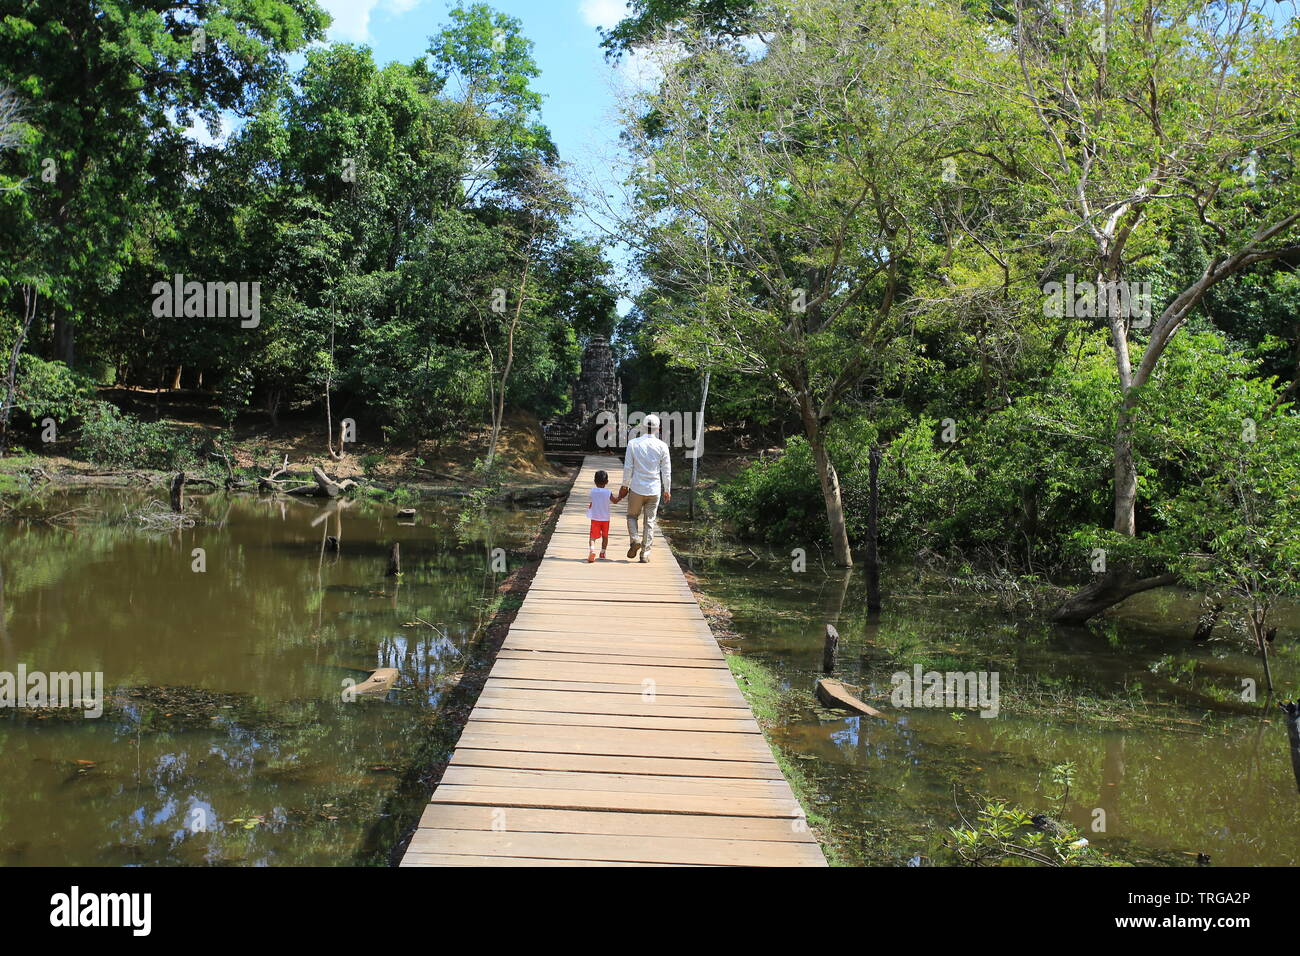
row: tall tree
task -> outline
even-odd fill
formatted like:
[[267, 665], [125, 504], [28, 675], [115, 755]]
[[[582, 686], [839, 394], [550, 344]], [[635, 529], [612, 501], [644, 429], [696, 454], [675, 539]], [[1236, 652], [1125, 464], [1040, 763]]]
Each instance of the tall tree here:
[[[1300, 220], [1300, 191], [1294, 171], [1300, 116], [1294, 91], [1300, 82], [1300, 22], [1273, 18], [1262, 0], [1205, 3], [1200, 0], [1098, 0], [1081, 3], [1019, 3], [1015, 27], [1000, 27], [983, 55], [962, 71], [968, 96], [993, 97], [1006, 106], [989, 140], [998, 143], [1003, 164], [1014, 172], [1036, 217], [1024, 230], [1043, 244], [1044, 275], [1090, 283], [1099, 292], [1076, 318], [1103, 321], [1111, 333], [1116, 371], [1116, 415], [1113, 428], [1113, 534], [1124, 540], [1138, 537], [1140, 509], [1139, 450], [1135, 444], [1146, 390], [1161, 387], [1157, 373], [1168, 346], [1213, 289], [1261, 263], [1300, 254], [1295, 238]], [[1057, 621], [1078, 623], [1136, 592], [1171, 581], [1166, 572], [1143, 576], [1131, 561], [1120, 561], [1054, 612]], [[1170, 268], [1154, 282], [1151, 312], [1124, 305], [1133, 282], [1152, 278], [1154, 260]]]
[[693, 30], [679, 33], [685, 55], [668, 66], [659, 87], [630, 104], [626, 137], [643, 164], [634, 216], [625, 226], [645, 251], [644, 265], [680, 305], [659, 330], [658, 345], [682, 364], [701, 368], [706, 354], [712, 370], [747, 374], [792, 404], [813, 452], [837, 564], [852, 563], [838, 475], [827, 446], [827, 428], [872, 372], [887, 378], [891, 367], [906, 363], [918, 285], [944, 256], [930, 220], [947, 186], [937, 167], [963, 105], [930, 80], [924, 60], [941, 48], [941, 38], [925, 33], [933, 18], [839, 0], [792, 2], [771, 4], [754, 22], [755, 31], [772, 39], [756, 58]]
[[56, 307], [56, 354], [73, 362], [76, 316], [92, 311], [98, 296], [114, 287], [128, 251], [126, 242], [137, 221], [136, 210], [158, 200], [159, 191], [180, 191], [191, 143], [182, 133], [194, 119], [214, 126], [221, 111], [244, 112], [284, 70], [284, 56], [322, 38], [329, 18], [314, 0], [219, 0], [199, 6], [185, 2], [130, 0], [3, 0], [0, 4], [0, 84], [12, 87], [29, 105], [30, 138], [22, 150], [3, 156], [3, 174], [25, 176], [28, 187], [22, 200], [0, 206], [0, 233], [7, 248], [39, 248], [51, 277], [51, 304]]

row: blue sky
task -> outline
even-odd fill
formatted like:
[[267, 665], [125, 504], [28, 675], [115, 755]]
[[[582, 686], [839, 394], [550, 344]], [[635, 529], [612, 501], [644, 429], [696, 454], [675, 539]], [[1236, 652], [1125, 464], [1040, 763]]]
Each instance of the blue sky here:
[[[524, 35], [534, 42], [534, 54], [542, 73], [534, 85], [546, 98], [542, 114], [565, 159], [573, 160], [591, 143], [611, 143], [616, 135], [607, 117], [613, 105], [610, 84], [615, 71], [604, 61], [596, 26], [611, 26], [625, 14], [626, 7], [622, 0], [496, 0], [488, 5], [521, 20]], [[430, 37], [446, 23], [448, 10], [455, 4], [442, 0], [320, 0], [334, 18], [328, 39], [369, 45], [380, 63], [394, 60], [407, 62], [424, 55]]]
[[[602, 165], [599, 158], [616, 152], [618, 130], [614, 115], [616, 85], [627, 80], [619, 72], [636, 66], [616, 68], [605, 61], [596, 27], [610, 27], [628, 13], [624, 0], [485, 0], [491, 7], [521, 20], [523, 35], [534, 43], [533, 53], [541, 72], [533, 86], [545, 97], [541, 114], [565, 162], [572, 164], [574, 177]], [[377, 62], [408, 62], [425, 55], [429, 38], [446, 24], [449, 10], [458, 4], [444, 0], [319, 0], [335, 19], [328, 33], [328, 40], [365, 44], [372, 49]], [[610, 249], [610, 258], [618, 264], [626, 260], [623, 249]], [[631, 303], [622, 301], [620, 313]]]

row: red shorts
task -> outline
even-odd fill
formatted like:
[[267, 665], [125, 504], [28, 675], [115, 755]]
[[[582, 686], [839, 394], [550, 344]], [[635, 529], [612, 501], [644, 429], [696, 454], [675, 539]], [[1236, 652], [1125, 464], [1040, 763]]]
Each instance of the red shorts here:
[[595, 540], [599, 538], [608, 538], [610, 521], [606, 520], [601, 521], [595, 520], [590, 521], [590, 540]]

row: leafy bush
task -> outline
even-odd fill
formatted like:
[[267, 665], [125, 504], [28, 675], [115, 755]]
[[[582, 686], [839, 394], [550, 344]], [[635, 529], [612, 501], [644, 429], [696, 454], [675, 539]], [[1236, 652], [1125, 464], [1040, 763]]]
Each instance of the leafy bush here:
[[83, 416], [78, 448], [94, 464], [108, 467], [177, 469], [193, 464], [197, 459], [197, 447], [192, 438], [185, 432], [161, 422], [145, 422], [125, 414], [109, 402], [95, 401], [88, 404]]
[[[879, 472], [879, 538], [882, 551], [912, 555], [980, 552], [996, 564], [1036, 570], [1059, 566], [1074, 560], [1073, 532], [1107, 522], [1110, 447], [1096, 437], [1106, 433], [1108, 371], [1105, 342], [1089, 341], [1074, 364], [1053, 371], [1044, 387], [980, 418], [965, 417], [955, 423], [957, 442], [942, 442], [943, 421], [923, 415], [884, 436], [884, 453]], [[752, 463], [721, 491], [719, 513], [743, 534], [774, 544], [830, 538], [811, 448], [803, 438], [794, 438], [780, 458]], [[850, 540], [859, 544], [866, 537], [869, 494], [869, 451], [882, 432], [877, 422], [864, 414], [835, 421], [827, 445], [837, 470]]]
[[30, 354], [22, 354], [19, 359], [15, 404], [18, 412], [35, 422], [49, 417], [62, 424], [82, 414], [94, 395], [95, 384], [89, 377], [71, 369], [62, 362], [45, 360]]
[[770, 544], [782, 544], [790, 541], [828, 538], [829, 530], [811, 447], [803, 437], [791, 437], [781, 457], [756, 461], [720, 490], [718, 501], [719, 513], [743, 536], [758, 539]]

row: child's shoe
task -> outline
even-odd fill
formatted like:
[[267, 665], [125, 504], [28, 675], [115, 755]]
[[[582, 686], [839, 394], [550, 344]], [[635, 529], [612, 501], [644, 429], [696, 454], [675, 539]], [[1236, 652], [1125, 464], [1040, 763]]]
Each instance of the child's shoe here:
[[589, 552], [588, 563], [592, 563], [596, 560], [596, 556], [594, 550], [593, 552]]
[[601, 551], [598, 557], [602, 560], [606, 560], [606, 553], [605, 551]]

